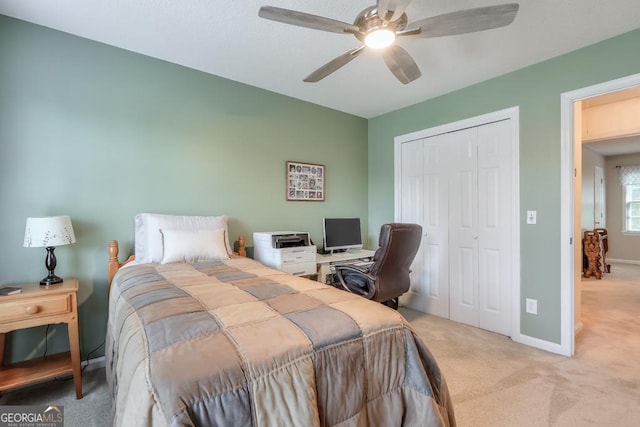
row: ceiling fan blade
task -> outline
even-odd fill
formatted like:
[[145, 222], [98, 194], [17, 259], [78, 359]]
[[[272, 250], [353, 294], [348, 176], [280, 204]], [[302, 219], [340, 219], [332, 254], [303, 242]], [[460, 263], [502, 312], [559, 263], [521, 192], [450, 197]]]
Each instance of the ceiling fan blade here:
[[[377, 8], [378, 16], [389, 21], [394, 21], [401, 17], [412, 0], [378, 0], [376, 8]], [[388, 16], [391, 11], [392, 15]]]
[[319, 30], [338, 33], [350, 33], [355, 34], [359, 32], [359, 28], [355, 25], [323, 17], [287, 9], [269, 6], [264, 6], [259, 9], [258, 15], [263, 18], [275, 21], [298, 26]]
[[409, 28], [421, 27], [421, 31], [418, 33], [407, 32], [406, 36], [414, 38], [428, 38], [455, 35], [481, 31], [505, 26], [510, 24], [514, 19], [519, 8], [519, 3], [513, 3], [500, 5], [469, 9], [459, 11], [440, 15], [424, 19], [414, 22], [407, 26]]
[[365, 45], [359, 47], [348, 51], [337, 57], [331, 61], [322, 66], [310, 74], [304, 79], [304, 82], [309, 82], [313, 83], [318, 81], [326, 77], [351, 61], [357, 57], [364, 49]]
[[389, 69], [402, 84], [407, 84], [415, 80], [421, 76], [420, 70], [415, 62], [405, 49], [397, 45], [393, 45], [382, 52], [383, 58], [386, 64]]

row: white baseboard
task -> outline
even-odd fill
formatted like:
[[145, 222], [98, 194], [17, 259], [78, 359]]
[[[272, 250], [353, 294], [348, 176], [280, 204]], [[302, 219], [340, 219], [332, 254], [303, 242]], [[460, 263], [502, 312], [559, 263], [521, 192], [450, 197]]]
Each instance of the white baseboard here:
[[640, 260], [631, 260], [617, 259], [607, 258], [607, 263], [612, 263], [627, 264], [640, 265]]
[[518, 334], [511, 337], [513, 341], [526, 345], [557, 354], [565, 356], [572, 356], [569, 354], [565, 354], [561, 345], [522, 334]]
[[104, 368], [106, 365], [105, 357], [104, 356], [96, 358], [90, 359], [87, 361], [82, 361], [82, 368], [85, 368], [85, 365], [87, 371], [93, 370], [101, 368]]

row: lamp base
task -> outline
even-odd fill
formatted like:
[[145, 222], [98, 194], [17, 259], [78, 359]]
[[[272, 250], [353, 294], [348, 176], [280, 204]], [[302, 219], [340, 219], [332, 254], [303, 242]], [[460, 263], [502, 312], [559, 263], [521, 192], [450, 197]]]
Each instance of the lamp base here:
[[47, 253], [45, 260], [45, 266], [48, 271], [48, 276], [40, 281], [40, 286], [47, 287], [57, 284], [62, 283], [63, 279], [59, 277], [54, 274], [54, 270], [57, 264], [57, 262], [54, 251], [56, 247], [46, 247]]
[[46, 277], [40, 281], [40, 286], [45, 287], [50, 287], [48, 286], [59, 284], [63, 282], [63, 279], [55, 275], [51, 274], [50, 275]]

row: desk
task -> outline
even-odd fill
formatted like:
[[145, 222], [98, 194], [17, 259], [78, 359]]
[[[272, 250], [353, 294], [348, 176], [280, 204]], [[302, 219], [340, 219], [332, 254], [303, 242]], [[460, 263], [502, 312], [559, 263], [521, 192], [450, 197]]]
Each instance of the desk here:
[[317, 271], [318, 271], [317, 281], [324, 283], [326, 283], [333, 273], [332, 267], [337, 264], [343, 264], [361, 261], [368, 261], [372, 259], [375, 253], [375, 251], [363, 249], [359, 250], [351, 250], [344, 252], [332, 254], [316, 254]]

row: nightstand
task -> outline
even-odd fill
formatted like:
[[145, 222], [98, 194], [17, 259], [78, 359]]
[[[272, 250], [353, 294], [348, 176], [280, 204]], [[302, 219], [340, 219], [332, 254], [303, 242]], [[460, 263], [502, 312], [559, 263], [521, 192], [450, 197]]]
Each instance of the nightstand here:
[[[42, 287], [37, 283], [18, 285], [10, 285], [22, 288], [22, 292], [7, 296], [0, 296], [0, 392], [20, 386], [31, 384], [67, 374], [73, 374], [77, 400], [82, 398], [81, 364], [78, 327], [77, 295], [78, 285], [78, 279], [66, 279], [59, 285], [53, 285], [48, 288]], [[66, 323], [68, 328], [70, 351], [8, 365], [3, 365], [4, 355], [5, 334], [11, 331], [43, 325]]]

